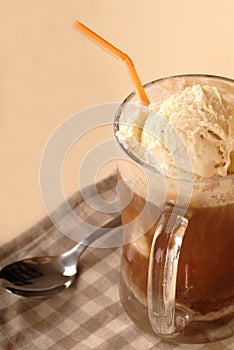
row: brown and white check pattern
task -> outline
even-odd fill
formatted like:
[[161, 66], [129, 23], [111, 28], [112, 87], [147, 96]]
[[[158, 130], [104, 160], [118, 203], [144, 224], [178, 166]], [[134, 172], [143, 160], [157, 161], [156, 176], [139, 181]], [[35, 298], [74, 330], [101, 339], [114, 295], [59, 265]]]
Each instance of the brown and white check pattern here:
[[[9, 294], [1, 289], [0, 294], [0, 349], [7, 350], [21, 349], [26, 350], [43, 350], [47, 349], [62, 350], [88, 350], [92, 349], [101, 350], [150, 350], [157, 349], [161, 350], [184, 349], [201, 350], [206, 349], [219, 350], [223, 349], [228, 350], [234, 349], [234, 337], [220, 342], [203, 345], [178, 345], [165, 342], [156, 337], [145, 334], [134, 325], [123, 310], [119, 301], [118, 290], [120, 259], [120, 248], [113, 248], [103, 249], [89, 247], [81, 258], [80, 275], [70, 287], [54, 297], [46, 299], [39, 299], [23, 298]], [[0, 248], [0, 263], [1, 267], [15, 260], [30, 256], [49, 254], [56, 254], [66, 250], [75, 243], [63, 236], [51, 223], [49, 219], [45, 218], [34, 227]], [[85, 218], [95, 220], [97, 224], [102, 224], [98, 215], [85, 205], [79, 193], [75, 193], [70, 200], [71, 206], [76, 210], [82, 211]], [[106, 195], [114, 193], [116, 181], [115, 175], [110, 177], [98, 184], [99, 191]]]

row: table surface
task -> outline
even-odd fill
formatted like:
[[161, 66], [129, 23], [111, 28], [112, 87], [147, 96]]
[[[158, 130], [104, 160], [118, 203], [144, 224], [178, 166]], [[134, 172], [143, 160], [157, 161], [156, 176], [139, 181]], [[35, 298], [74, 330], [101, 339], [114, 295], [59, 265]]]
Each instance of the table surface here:
[[[198, 0], [193, 2], [185, 0], [170, 1], [150, 0], [146, 2], [93, 0], [83, 1], [71, 0], [67, 2], [60, 0], [41, 1], [21, 0], [21, 1], [0, 1], [0, 42], [1, 46], [0, 65], [1, 80], [0, 85], [0, 116], [1, 200], [0, 204], [1, 218], [1, 227], [0, 244], [18, 235], [46, 214], [41, 198], [39, 181], [40, 161], [49, 139], [58, 126], [67, 118], [77, 112], [95, 105], [122, 101], [134, 88], [125, 67], [120, 63], [77, 33], [72, 27], [75, 20], [79, 19], [131, 56], [143, 83], [165, 76], [183, 73], [206, 73], [234, 77], [234, 28], [233, 24], [234, 8], [233, 0], [218, 1], [210, 0]], [[113, 137], [110, 126], [100, 137], [100, 129], [95, 133], [89, 133], [71, 149], [64, 163], [63, 174], [64, 190], [67, 196], [77, 190], [77, 174], [81, 163], [92, 147], [103, 137]], [[100, 178], [107, 173], [107, 169], [103, 167]], [[110, 123], [114, 120], [111, 114]]]

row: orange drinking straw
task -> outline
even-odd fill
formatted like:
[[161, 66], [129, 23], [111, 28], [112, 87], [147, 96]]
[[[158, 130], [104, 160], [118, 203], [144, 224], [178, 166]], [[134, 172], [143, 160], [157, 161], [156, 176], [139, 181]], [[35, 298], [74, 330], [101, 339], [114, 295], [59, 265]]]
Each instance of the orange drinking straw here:
[[132, 61], [127, 54], [124, 53], [107, 41], [101, 37], [93, 31], [81, 23], [77, 21], [76, 21], [74, 25], [75, 29], [76, 29], [84, 35], [86, 36], [94, 42], [125, 63], [130, 74], [132, 80], [135, 86], [141, 101], [143, 105], [149, 105], [149, 100], [142, 85], [134, 66], [133, 62]]

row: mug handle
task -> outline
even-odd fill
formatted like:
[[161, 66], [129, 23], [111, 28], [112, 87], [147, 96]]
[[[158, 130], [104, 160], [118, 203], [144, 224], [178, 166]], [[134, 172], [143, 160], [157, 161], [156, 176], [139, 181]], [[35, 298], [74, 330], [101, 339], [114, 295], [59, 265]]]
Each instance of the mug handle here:
[[152, 242], [149, 264], [148, 279], [148, 315], [153, 331], [157, 334], [166, 337], [173, 337], [182, 331], [185, 326], [189, 321], [189, 315], [181, 308], [176, 308], [175, 297], [176, 299], [176, 286], [178, 266], [179, 257], [184, 235], [188, 224], [188, 219], [181, 215], [180, 214], [183, 208], [166, 205], [160, 217]]

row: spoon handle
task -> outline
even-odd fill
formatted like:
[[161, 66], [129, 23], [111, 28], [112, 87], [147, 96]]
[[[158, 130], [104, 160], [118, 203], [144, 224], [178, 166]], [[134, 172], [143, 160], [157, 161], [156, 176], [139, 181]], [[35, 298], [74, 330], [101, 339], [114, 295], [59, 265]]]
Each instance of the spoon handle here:
[[[78, 255], [80, 255], [85, 251], [87, 247], [91, 245], [92, 242], [103, 236], [110, 230], [115, 228], [121, 225], [121, 215], [119, 214], [113, 218], [104, 225], [96, 230], [87, 237], [82, 241], [76, 245], [76, 251]], [[108, 229], [109, 227], [109, 230], [104, 230], [107, 229]]]

